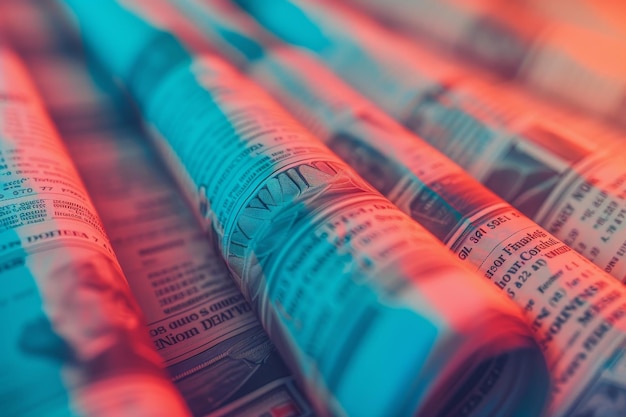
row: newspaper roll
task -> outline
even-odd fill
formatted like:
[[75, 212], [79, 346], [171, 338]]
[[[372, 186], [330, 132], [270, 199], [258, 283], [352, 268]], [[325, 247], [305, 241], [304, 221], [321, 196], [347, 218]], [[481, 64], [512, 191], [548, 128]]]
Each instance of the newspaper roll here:
[[2, 48], [0, 55], [0, 143], [2, 190], [0, 194], [1, 222], [0, 233], [2, 265], [0, 272], [4, 282], [0, 311], [4, 325], [4, 340], [1, 358], [2, 380], [0, 387], [4, 416], [66, 415], [72, 413], [89, 416], [189, 415], [180, 395], [164, 376], [159, 359], [145, 333], [145, 326], [95, 211], [74, 167], [48, 118], [24, 67], [12, 52]]
[[[626, 280], [626, 224], [623, 218], [626, 212], [625, 163], [623, 156], [611, 149], [580, 138], [562, 127], [538, 118], [517, 117], [508, 121], [497, 103], [486, 102], [463, 87], [467, 76], [457, 68], [411, 46], [377, 26], [365, 17], [338, 5], [292, 0], [272, 0], [259, 7], [257, 3], [237, 0], [281, 38], [314, 51], [325, 63], [389, 114], [435, 146], [487, 186], [600, 267], [622, 281]], [[289, 24], [295, 20], [299, 29], [295, 31]]]
[[[429, 37], [449, 51], [469, 59], [483, 68], [509, 79], [514, 79], [567, 105], [576, 107], [624, 125], [623, 113], [626, 102], [626, 81], [622, 78], [626, 67], [626, 60], [614, 51], [623, 49], [626, 44], [622, 34], [596, 31], [551, 19], [523, 2], [496, 1], [466, 2], [455, 0], [394, 0], [390, 1], [370, 0], [352, 0], [377, 15], [385, 18], [392, 25], [401, 26], [413, 35]], [[571, 9], [585, 7], [570, 2], [567, 7]]]
[[[157, 128], [170, 159], [198, 194], [228, 266], [285, 358], [292, 365], [320, 413], [342, 415], [539, 415], [546, 387], [543, 366], [513, 307], [452, 260], [434, 238], [383, 198], [318, 141], [309, 135], [254, 85], [214, 56], [195, 61], [179, 60], [184, 54], [170, 38], [108, 3], [95, 9], [71, 3], [85, 31], [93, 31], [95, 19], [102, 24], [125, 21], [142, 37], [146, 47], [120, 51], [108, 67], [129, 84], [149, 121]], [[100, 36], [96, 51], [102, 60], [119, 47], [110, 38], [107, 46]], [[97, 39], [94, 32], [86, 39]]]

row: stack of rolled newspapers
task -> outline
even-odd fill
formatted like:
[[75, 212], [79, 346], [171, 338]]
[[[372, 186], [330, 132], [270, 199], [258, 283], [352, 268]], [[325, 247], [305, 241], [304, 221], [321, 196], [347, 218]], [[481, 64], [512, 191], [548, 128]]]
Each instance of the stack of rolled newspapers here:
[[[0, 276], [6, 279], [0, 309], [5, 328], [0, 395], [6, 416], [407, 416], [624, 417], [626, 408], [626, 161], [622, 154], [625, 81], [619, 57], [591, 58], [570, 33], [607, 48], [623, 44], [624, 30], [599, 6], [583, 19], [557, 0], [549, 6], [537, 1], [440, 2], [292, 0], [0, 0]], [[591, 1], [577, 0], [577, 8], [592, 8]]]

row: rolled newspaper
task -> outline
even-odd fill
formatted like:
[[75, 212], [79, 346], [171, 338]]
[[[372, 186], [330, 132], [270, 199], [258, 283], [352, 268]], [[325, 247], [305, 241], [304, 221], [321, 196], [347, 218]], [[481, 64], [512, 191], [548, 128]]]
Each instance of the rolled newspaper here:
[[[198, 194], [227, 264], [269, 333], [293, 368], [320, 414], [353, 415], [540, 415], [547, 376], [514, 308], [454, 261], [434, 238], [383, 198], [322, 144], [307, 133], [261, 91], [218, 58], [210, 56], [192, 61], [172, 38], [111, 2], [100, 2], [96, 8], [81, 2], [69, 2], [82, 24], [85, 37], [109, 69], [128, 84], [173, 165]], [[96, 27], [106, 28], [112, 22], [121, 23], [135, 34], [132, 48], [120, 48], [114, 37], [103, 39]]]
[[[388, 113], [448, 156], [489, 188], [603, 269], [622, 281], [626, 281], [626, 186], [626, 159], [616, 151], [618, 144], [596, 138], [582, 138], [547, 118], [529, 117], [524, 114], [511, 118], [512, 111], [503, 111], [497, 102], [482, 99], [477, 87], [464, 88], [466, 75], [459, 69], [440, 60], [382, 29], [364, 16], [335, 3], [309, 2], [302, 0], [269, 0], [261, 7], [254, 1], [237, 0], [281, 38], [311, 50], [326, 64]], [[298, 22], [296, 31], [289, 22]]]
[[[625, 48], [626, 42], [622, 33], [607, 30], [607, 22], [603, 31], [593, 30], [587, 27], [549, 18], [548, 14], [528, 5], [529, 2], [514, 2], [498, 0], [471, 2], [455, 0], [384, 0], [351, 0], [386, 20], [393, 27], [401, 26], [414, 37], [430, 38], [453, 54], [466, 58], [487, 70], [509, 79], [513, 79], [553, 99], [563, 105], [569, 105], [612, 120], [624, 126], [623, 114], [626, 103], [626, 81], [623, 76], [626, 66], [626, 58], [614, 52]], [[594, 11], [580, 2], [567, 2], [569, 12], [576, 10], [589, 14]], [[608, 2], [596, 3], [597, 9], [615, 10]]]
[[186, 416], [188, 412], [180, 395], [163, 373], [159, 358], [147, 337], [143, 321], [88, 195], [73, 165], [48, 117], [25, 68], [15, 54], [6, 49], [0, 49], [0, 148], [2, 187], [0, 195], [1, 224], [0, 231], [3, 289], [0, 299], [0, 315], [4, 324], [4, 340], [2, 345], [0, 394], [4, 416], [68, 415], [103, 416]]

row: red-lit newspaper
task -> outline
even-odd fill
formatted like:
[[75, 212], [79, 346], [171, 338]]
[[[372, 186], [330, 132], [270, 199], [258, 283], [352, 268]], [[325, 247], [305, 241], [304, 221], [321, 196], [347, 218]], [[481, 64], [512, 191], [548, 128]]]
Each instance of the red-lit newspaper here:
[[3, 279], [0, 313], [5, 330], [3, 342], [1, 392], [3, 416], [67, 415], [71, 413], [88, 416], [182, 416], [189, 415], [181, 397], [162, 371], [159, 357], [146, 335], [141, 313], [135, 303], [97, 215], [71, 160], [50, 121], [24, 67], [15, 55], [3, 48], [0, 52], [0, 174], [2, 178], [0, 197], [0, 274]]

